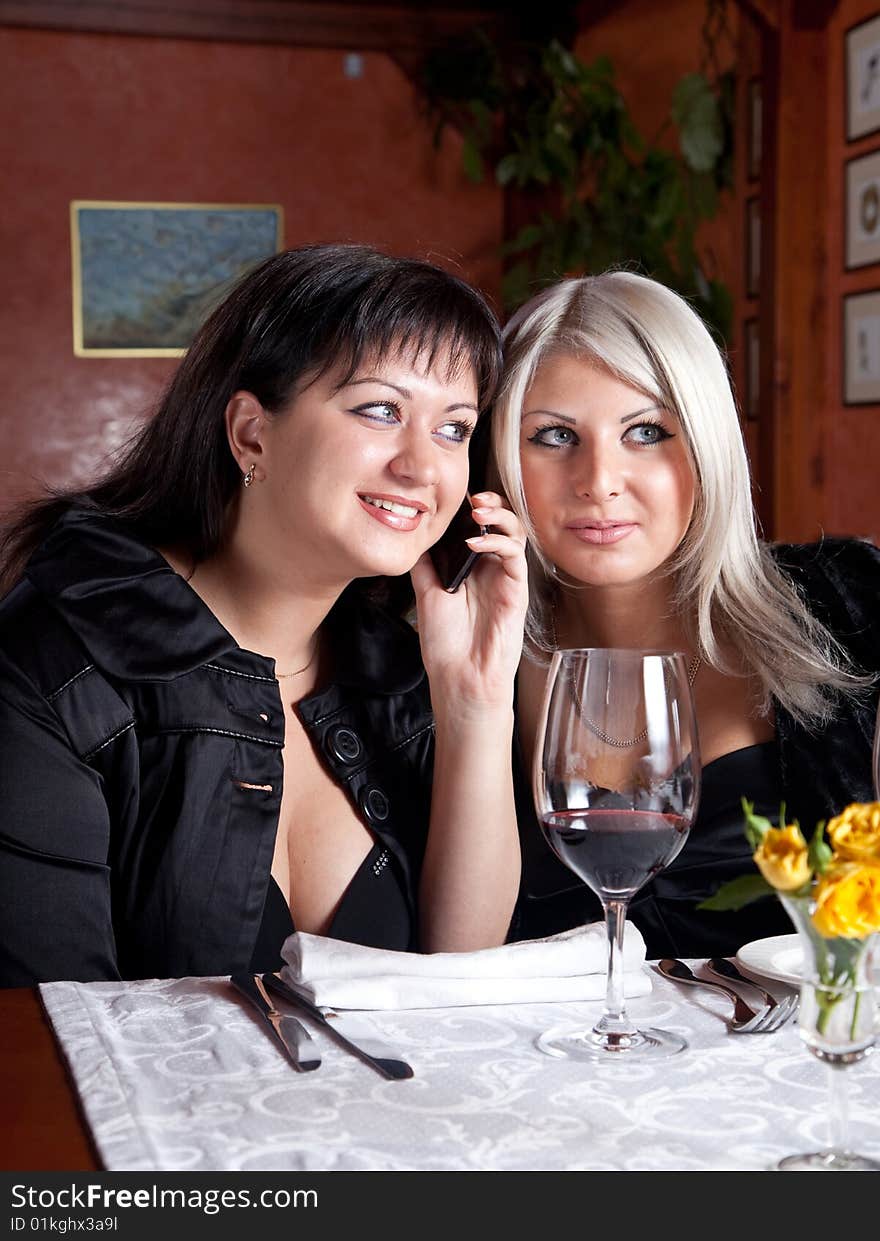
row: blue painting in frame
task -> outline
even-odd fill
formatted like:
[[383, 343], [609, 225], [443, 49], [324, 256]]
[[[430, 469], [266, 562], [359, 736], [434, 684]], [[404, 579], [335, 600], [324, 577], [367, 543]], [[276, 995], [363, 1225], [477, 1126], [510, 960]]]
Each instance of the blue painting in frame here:
[[74, 353], [78, 356], [180, 356], [189, 345], [199, 325], [241, 275], [282, 248], [283, 216], [281, 206], [256, 204], [198, 204], [75, 201], [71, 203]]

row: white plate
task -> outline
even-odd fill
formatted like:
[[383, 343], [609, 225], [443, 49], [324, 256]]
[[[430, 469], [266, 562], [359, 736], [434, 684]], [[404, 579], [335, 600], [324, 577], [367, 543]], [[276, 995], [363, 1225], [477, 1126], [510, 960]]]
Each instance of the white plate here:
[[793, 933], [761, 939], [742, 946], [736, 954], [736, 960], [742, 968], [765, 978], [779, 981], [798, 988], [801, 982], [802, 954], [797, 935]]

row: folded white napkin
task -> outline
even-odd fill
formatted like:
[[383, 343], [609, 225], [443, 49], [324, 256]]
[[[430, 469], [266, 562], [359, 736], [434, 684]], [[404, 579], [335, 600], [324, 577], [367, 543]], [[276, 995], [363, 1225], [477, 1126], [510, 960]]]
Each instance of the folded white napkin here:
[[[354, 1009], [414, 1009], [430, 1007], [603, 999], [605, 992], [607, 940], [604, 924], [594, 923], [552, 936], [471, 952], [416, 954], [367, 947], [298, 931], [285, 940], [281, 953], [286, 964], [281, 973], [284, 980], [318, 1005]], [[624, 941], [624, 991], [627, 998], [647, 994], [651, 989], [651, 978], [643, 967], [646, 946], [636, 926], [627, 922]]]

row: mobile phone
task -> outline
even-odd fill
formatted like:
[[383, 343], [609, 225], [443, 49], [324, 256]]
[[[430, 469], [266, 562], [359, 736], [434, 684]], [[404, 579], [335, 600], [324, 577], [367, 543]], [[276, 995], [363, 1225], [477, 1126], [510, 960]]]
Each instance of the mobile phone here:
[[484, 414], [478, 421], [469, 443], [469, 486], [465, 498], [445, 532], [429, 551], [443, 588], [450, 593], [457, 591], [476, 563], [480, 553], [472, 550], [465, 542], [467, 538], [488, 532], [488, 527], [477, 525], [472, 516], [471, 495], [479, 493], [485, 487], [490, 437], [489, 432], [490, 415]]
[[471, 549], [465, 541], [469, 537], [487, 533], [488, 527], [478, 526], [473, 518], [469, 492], [441, 539], [430, 549], [430, 554], [442, 586], [449, 594], [457, 591], [472, 569], [480, 553]]

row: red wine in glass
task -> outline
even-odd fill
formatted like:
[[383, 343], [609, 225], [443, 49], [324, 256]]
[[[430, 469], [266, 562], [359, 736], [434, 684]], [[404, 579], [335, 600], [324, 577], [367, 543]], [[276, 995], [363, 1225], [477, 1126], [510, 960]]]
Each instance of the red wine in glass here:
[[675, 858], [688, 838], [689, 822], [683, 815], [646, 810], [606, 809], [566, 810], [545, 817], [542, 824], [546, 840], [563, 863], [576, 874], [600, 897], [631, 899], [640, 888]]
[[533, 791], [538, 818], [547, 843], [565, 865], [598, 895], [605, 913], [609, 951], [605, 1011], [592, 1029], [550, 1030], [537, 1041], [546, 1054], [601, 1062], [678, 1053], [686, 1044], [680, 1036], [665, 1030], [638, 1028], [626, 1014], [623, 989], [623, 945], [627, 906], [633, 895], [674, 859], [685, 844], [699, 802], [700, 766], [694, 710], [685, 657], [680, 652], [589, 648], [557, 651], [551, 661], [538, 728], [533, 769]]

